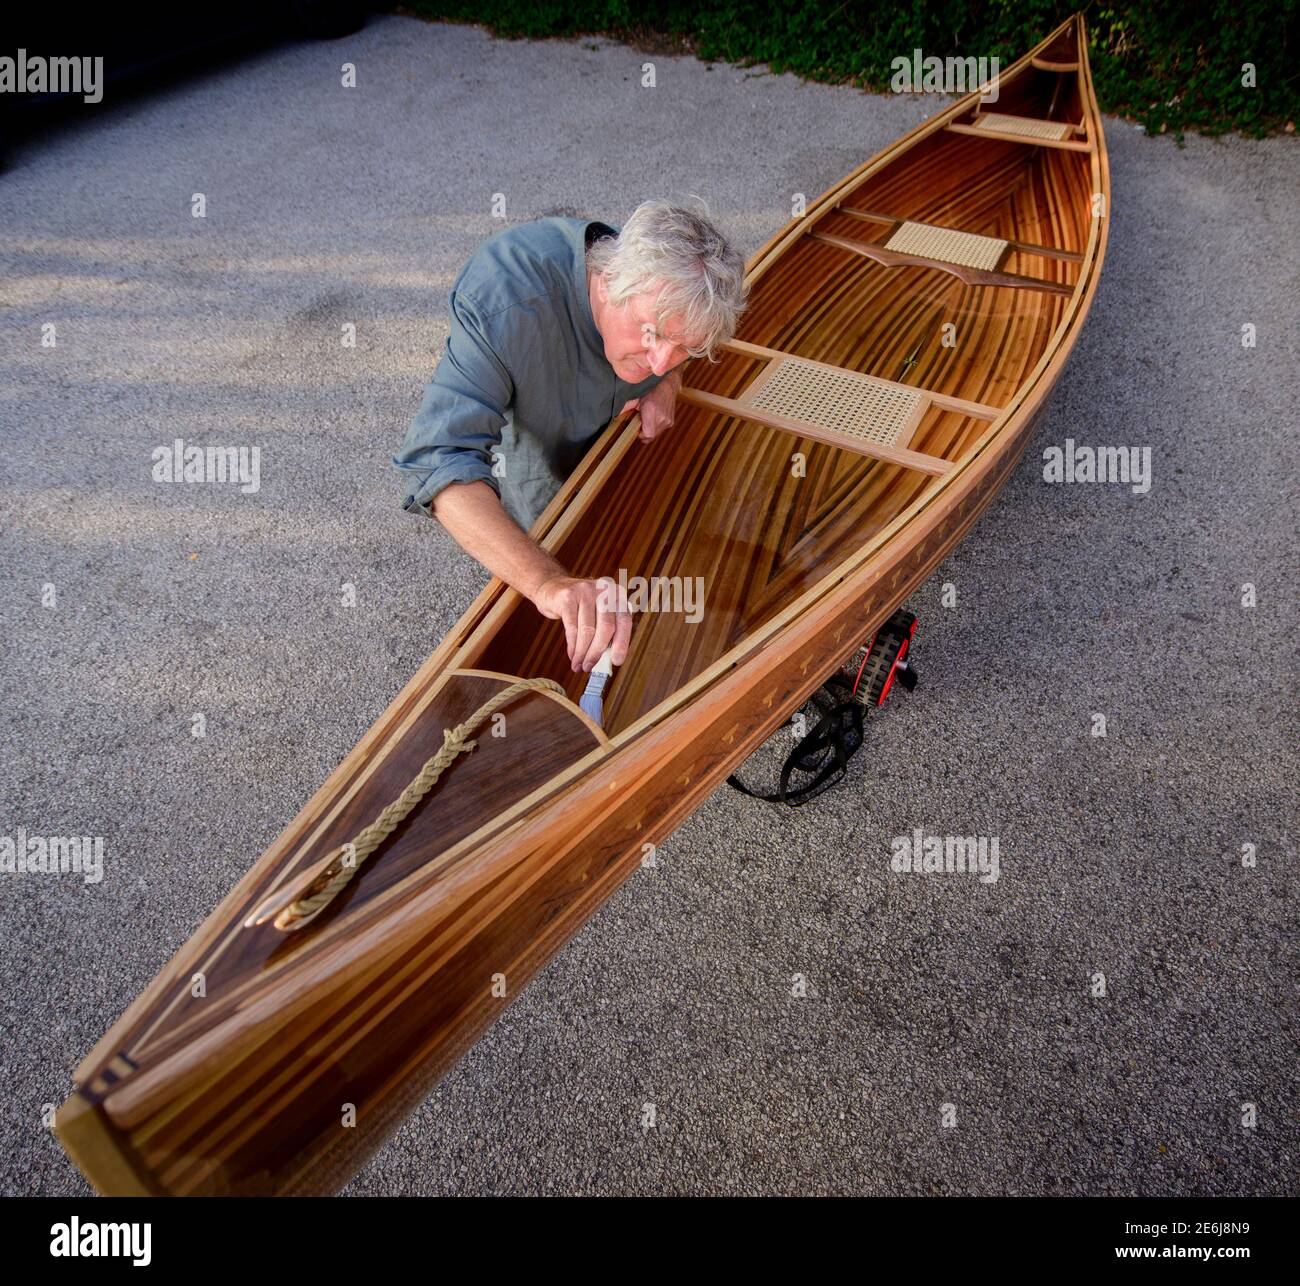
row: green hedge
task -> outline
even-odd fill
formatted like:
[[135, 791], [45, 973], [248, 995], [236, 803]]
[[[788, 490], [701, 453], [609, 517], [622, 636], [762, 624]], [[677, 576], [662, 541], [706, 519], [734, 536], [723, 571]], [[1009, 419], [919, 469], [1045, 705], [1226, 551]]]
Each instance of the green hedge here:
[[[1004, 67], [1060, 24], [1079, 4], [1033, 0], [910, 0], [891, 5], [850, 0], [837, 6], [830, 0], [768, 0], [768, 5], [693, 0], [635, 4], [593, 0], [406, 0], [403, 10], [431, 18], [480, 23], [502, 36], [531, 38], [591, 34], [674, 43], [704, 59], [747, 65], [762, 63], [812, 79], [885, 90], [889, 84], [891, 59], [920, 47], [926, 55], [999, 57]], [[1153, 133], [1193, 129], [1210, 134], [1233, 130], [1258, 136], [1294, 123], [1297, 114], [1296, 0], [1208, 0], [1204, 3], [1115, 0], [1109, 5], [1085, 5], [1093, 73], [1102, 110], [1134, 118]], [[1255, 65], [1255, 88], [1242, 86], [1243, 65]]]

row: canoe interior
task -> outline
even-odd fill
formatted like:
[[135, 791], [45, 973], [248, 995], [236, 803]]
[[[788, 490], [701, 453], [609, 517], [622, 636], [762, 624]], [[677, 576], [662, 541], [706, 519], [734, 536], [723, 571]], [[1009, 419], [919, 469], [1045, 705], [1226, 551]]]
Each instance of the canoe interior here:
[[[498, 812], [509, 808], [565, 769], [609, 744], [607, 737], [578, 711], [545, 694], [533, 691], [513, 703], [495, 730], [484, 728], [473, 752], [456, 758], [439, 779], [436, 808], [437, 826], [420, 825], [415, 815], [397, 828], [382, 850], [382, 859], [365, 868], [364, 878], [354, 879], [322, 916], [321, 926], [347, 913], [354, 914], [482, 825], [485, 799]], [[214, 1008], [208, 1001], [256, 978], [264, 969], [289, 962], [316, 940], [312, 933], [285, 934], [269, 923], [250, 928], [234, 921], [208, 953], [203, 997], [179, 988], [171, 1004], [134, 1046], [136, 1053], [164, 1054], [206, 1027]], [[311, 851], [322, 855], [349, 841], [372, 820], [382, 803], [396, 797], [418, 772], [433, 749], [421, 735], [405, 738], [365, 776], [363, 787], [350, 794], [313, 839]], [[440, 686], [422, 715], [421, 724], [441, 730], [455, 726], [513, 679], [480, 671], [458, 671]], [[273, 890], [271, 880], [250, 889], [242, 904], [248, 912]]]
[[[598, 496], [553, 550], [576, 575], [674, 578], [703, 586], [703, 614], [663, 611], [638, 617], [631, 651], [608, 691], [605, 728], [615, 738], [786, 608], [833, 566], [912, 504], [934, 480], [922, 473], [706, 409], [683, 405], [664, 439], [636, 445], [618, 462]], [[756, 283], [737, 338], [843, 368], [999, 408], [1009, 403], [1050, 345], [1069, 304], [1068, 296], [1014, 287], [969, 285], [942, 269], [884, 266], [847, 250], [806, 237], [796, 241]], [[1089, 235], [1091, 184], [1088, 154], [941, 132], [929, 136], [852, 191], [812, 225], [813, 230], [871, 243], [882, 242], [892, 229], [845, 211], [918, 221], [1082, 256]], [[585, 681], [567, 671], [562, 632], [522, 602], [470, 655], [470, 664], [502, 672], [555, 678], [577, 699]], [[1072, 76], [1028, 70], [1025, 93], [1004, 89], [997, 110], [1077, 121], [1079, 109]], [[988, 422], [935, 407], [924, 417], [910, 446], [954, 463], [986, 430]], [[758, 362], [729, 353], [718, 364], [692, 363], [686, 384], [735, 398], [756, 375]], [[1073, 287], [1081, 269], [1077, 261], [1013, 249], [1007, 271]], [[1061, 80], [1072, 81], [1069, 95], [1056, 93]], [[794, 474], [797, 452], [806, 476]]]

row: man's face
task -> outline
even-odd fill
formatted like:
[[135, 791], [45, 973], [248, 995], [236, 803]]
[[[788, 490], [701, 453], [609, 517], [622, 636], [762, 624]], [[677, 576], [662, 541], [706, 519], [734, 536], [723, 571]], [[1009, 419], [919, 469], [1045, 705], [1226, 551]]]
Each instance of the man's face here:
[[692, 346], [698, 351], [704, 344], [696, 337], [685, 335], [679, 319], [670, 316], [661, 329], [657, 326], [654, 307], [659, 289], [653, 288], [631, 297], [622, 305], [610, 305], [602, 277], [597, 279], [597, 288], [603, 307], [601, 316], [596, 319], [604, 342], [606, 356], [619, 378], [628, 383], [637, 384], [654, 375], [664, 375], [686, 359]]

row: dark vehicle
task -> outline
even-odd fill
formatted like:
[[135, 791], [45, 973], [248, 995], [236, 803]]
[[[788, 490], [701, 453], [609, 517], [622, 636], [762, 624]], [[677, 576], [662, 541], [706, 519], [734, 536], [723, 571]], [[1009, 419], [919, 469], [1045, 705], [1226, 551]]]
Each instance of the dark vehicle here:
[[33, 6], [27, 13], [7, 16], [5, 43], [0, 48], [0, 168], [4, 165], [11, 140], [56, 117], [70, 117], [80, 110], [96, 110], [108, 91], [137, 92], [150, 80], [179, 75], [203, 60], [278, 39], [307, 37], [334, 38], [352, 33], [363, 25], [370, 4], [365, 0], [230, 0], [221, 4], [196, 6], [183, 0], [145, 0], [141, 3]]

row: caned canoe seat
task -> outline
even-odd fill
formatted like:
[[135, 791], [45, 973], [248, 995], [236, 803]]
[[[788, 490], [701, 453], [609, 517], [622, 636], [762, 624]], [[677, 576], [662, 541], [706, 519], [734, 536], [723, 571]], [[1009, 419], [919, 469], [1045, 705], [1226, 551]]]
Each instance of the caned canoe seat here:
[[947, 132], [1048, 148], [1087, 152], [1094, 150], [1090, 142], [1072, 137], [1077, 133], [1086, 133], [1083, 127], [1066, 122], [1042, 118], [1031, 118], [998, 113], [978, 112], [970, 123], [955, 121], [945, 127]]
[[740, 402], [771, 415], [806, 421], [832, 434], [849, 439], [845, 446], [868, 442], [879, 446], [907, 448], [928, 404], [922, 391], [845, 369], [787, 356], [768, 363], [741, 395]]
[[[915, 224], [917, 220], [909, 220], [890, 214], [878, 213], [844, 204], [836, 204], [833, 212], [866, 222], [891, 225], [891, 231], [887, 236], [884, 244], [889, 245], [902, 224], [909, 222]], [[1083, 262], [1083, 255], [1078, 252], [1010, 239], [1002, 239], [1005, 245], [1016, 251], [1078, 263]], [[952, 232], [965, 231], [934, 224], [920, 224], [919, 226], [938, 232]], [[1000, 239], [985, 237], [990, 241], [996, 241]]]
[[682, 401], [937, 476], [950, 472], [955, 465], [946, 459], [910, 449], [909, 445], [926, 413], [933, 407], [992, 421], [1001, 414], [1000, 408], [898, 383], [737, 339], [723, 344], [726, 351], [764, 362], [763, 368], [736, 399], [684, 385], [678, 395]]
[[1071, 135], [1073, 128], [1068, 122], [1063, 122], [992, 113], [981, 113], [974, 122], [975, 129], [1005, 134], [1013, 134], [1036, 139], [1063, 140]]
[[928, 259], [989, 271], [996, 271], [1003, 262], [1009, 243], [1003, 239], [911, 221], [902, 221], [883, 244], [887, 249]]
[[1003, 271], [1001, 266], [1011, 245], [1010, 241], [905, 220], [881, 243], [867, 242], [814, 230], [807, 233], [810, 238], [871, 259], [887, 267], [930, 267], [947, 272], [970, 284], [1034, 290], [1068, 296], [1074, 292], [1070, 284]]

